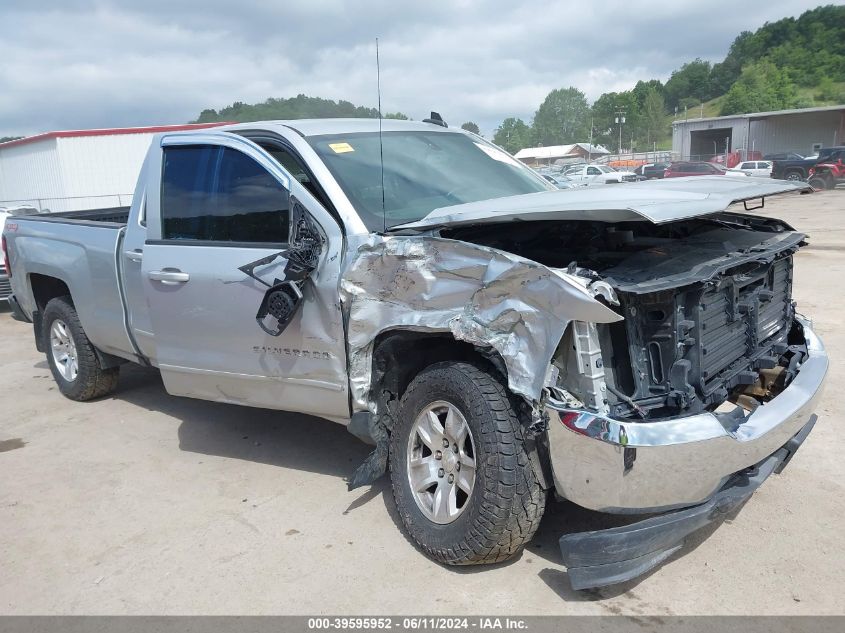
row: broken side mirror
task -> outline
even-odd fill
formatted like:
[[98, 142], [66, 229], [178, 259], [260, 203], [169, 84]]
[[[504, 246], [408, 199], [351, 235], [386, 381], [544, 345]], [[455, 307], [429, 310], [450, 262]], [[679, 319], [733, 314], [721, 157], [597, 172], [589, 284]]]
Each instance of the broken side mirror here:
[[[302, 205], [295, 197], [291, 196], [290, 200], [289, 249], [255, 261], [238, 268], [244, 273], [268, 287], [255, 317], [258, 325], [263, 331], [272, 336], [280, 336], [293, 319], [303, 299], [303, 291], [305, 283], [317, 266], [323, 243], [323, 239], [317, 227]], [[269, 284], [255, 274], [255, 269], [272, 263], [279, 258], [287, 259], [282, 279], [276, 278], [273, 283]]]

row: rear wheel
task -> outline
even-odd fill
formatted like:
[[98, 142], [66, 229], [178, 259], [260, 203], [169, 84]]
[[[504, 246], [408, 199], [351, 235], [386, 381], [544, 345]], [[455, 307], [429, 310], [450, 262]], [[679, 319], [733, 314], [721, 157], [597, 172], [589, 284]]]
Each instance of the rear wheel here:
[[70, 399], [84, 401], [103, 396], [113, 391], [117, 385], [119, 367], [105, 369], [101, 367], [94, 348], [85, 334], [74, 306], [69, 297], [59, 297], [49, 301], [44, 311], [42, 336], [47, 348], [46, 355], [52, 373], [61, 393]]
[[523, 428], [516, 413], [515, 402], [492, 369], [463, 362], [443, 362], [428, 367], [413, 380], [400, 401], [399, 415], [391, 434], [390, 469], [394, 497], [401, 520], [412, 539], [432, 558], [443, 563], [457, 565], [501, 562], [514, 555], [533, 537], [545, 507], [546, 494], [536, 479], [524, 445]]
[[785, 174], [785, 179], [791, 181], [798, 181], [803, 180], [804, 176], [800, 171], [790, 171]]

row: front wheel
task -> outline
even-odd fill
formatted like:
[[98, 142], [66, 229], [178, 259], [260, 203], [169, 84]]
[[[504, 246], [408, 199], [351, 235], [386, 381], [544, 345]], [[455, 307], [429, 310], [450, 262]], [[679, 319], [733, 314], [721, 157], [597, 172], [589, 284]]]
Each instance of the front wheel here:
[[42, 334], [49, 366], [61, 393], [72, 400], [84, 401], [103, 396], [113, 391], [117, 384], [119, 368], [101, 369], [96, 352], [84, 331], [74, 306], [69, 297], [59, 297], [49, 301], [44, 311]]
[[401, 520], [412, 539], [434, 560], [453, 565], [494, 563], [506, 560], [520, 550], [534, 536], [544, 510], [546, 494], [535, 477], [524, 443], [524, 428], [517, 415], [513, 400], [496, 374], [490, 369], [464, 362], [443, 362], [428, 367], [412, 381], [400, 402], [398, 418], [391, 433], [390, 470], [394, 497]]
[[809, 185], [818, 190], [824, 190], [833, 189], [835, 186], [833, 179], [830, 177], [819, 176], [815, 176], [810, 178], [808, 182]]

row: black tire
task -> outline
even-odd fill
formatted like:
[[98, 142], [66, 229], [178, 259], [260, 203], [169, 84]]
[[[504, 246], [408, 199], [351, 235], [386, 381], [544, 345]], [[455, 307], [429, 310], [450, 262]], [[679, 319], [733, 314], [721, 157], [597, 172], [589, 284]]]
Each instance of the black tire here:
[[797, 181], [804, 180], [805, 176], [803, 172], [799, 170], [790, 170], [785, 173], [785, 179], [791, 181]]
[[819, 190], [823, 190], [832, 189], [832, 184], [829, 179], [824, 178], [819, 176], [820, 177], [814, 177], [809, 179], [808, 184], [815, 189]]
[[[483, 564], [501, 562], [511, 557], [530, 541], [537, 529], [545, 507], [546, 494], [536, 479], [524, 444], [523, 427], [516, 412], [517, 402], [509, 393], [496, 373], [490, 368], [464, 362], [441, 362], [428, 367], [413, 380], [401, 398], [398, 417], [391, 434], [390, 471], [394, 498], [401, 520], [412, 540], [432, 559], [450, 565]], [[415, 500], [409, 483], [407, 459], [410, 434], [418, 414], [431, 403], [442, 400], [454, 405], [464, 417], [471, 432], [475, 448], [476, 475], [474, 486], [460, 515], [450, 523], [439, 524], [425, 516]]]
[[[94, 348], [84, 331], [70, 297], [58, 297], [49, 301], [44, 311], [42, 337], [47, 360], [54, 378], [62, 394], [72, 400], [85, 401], [104, 396], [114, 391], [117, 385], [120, 367], [105, 369], [101, 367]], [[66, 379], [57, 366], [51, 347], [51, 329], [56, 320], [61, 320], [66, 326], [75, 346], [78, 363], [78, 373], [73, 380]]]

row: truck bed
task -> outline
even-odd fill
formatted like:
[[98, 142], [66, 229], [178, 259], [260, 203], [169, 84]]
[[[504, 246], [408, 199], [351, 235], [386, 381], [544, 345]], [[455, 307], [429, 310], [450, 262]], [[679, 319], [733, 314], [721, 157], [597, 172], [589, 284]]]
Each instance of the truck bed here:
[[59, 223], [86, 224], [93, 224], [97, 226], [101, 226], [119, 228], [124, 226], [128, 223], [129, 207], [111, 207], [113, 208], [82, 210], [53, 213], [39, 215], [25, 216], [27, 220], [33, 220]]
[[[9, 222], [5, 234], [12, 256], [12, 287], [25, 313], [31, 317], [38, 308], [27, 285], [38, 281], [42, 277], [58, 279], [68, 287], [87, 336], [101, 351], [125, 358], [134, 351], [124, 326], [124, 310], [118, 270], [121, 262], [117, 258], [123, 238], [122, 232], [128, 221], [128, 207], [87, 210], [18, 217], [14, 219], [15, 229], [9, 232]], [[16, 270], [16, 262], [26, 263]]]

